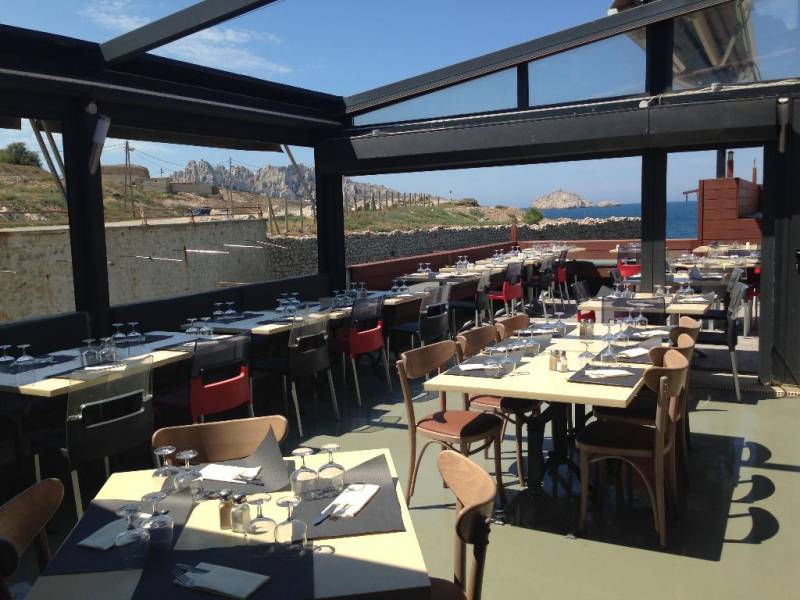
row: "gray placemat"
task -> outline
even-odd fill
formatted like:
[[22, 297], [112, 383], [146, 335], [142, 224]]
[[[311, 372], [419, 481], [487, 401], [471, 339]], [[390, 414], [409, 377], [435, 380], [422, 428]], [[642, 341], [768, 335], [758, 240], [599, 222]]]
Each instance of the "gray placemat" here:
[[252, 594], [248, 599], [303, 600], [314, 598], [313, 552], [309, 551], [301, 558], [289, 560], [276, 555], [267, 558], [254, 556], [253, 547], [242, 546], [208, 548], [195, 550], [174, 550], [150, 552], [132, 600], [154, 600], [163, 598], [171, 600], [195, 600], [205, 598], [220, 598], [220, 596], [205, 591], [187, 588], [174, 583], [172, 571], [176, 564], [196, 565], [201, 562], [233, 568], [269, 576], [269, 580]]
[[[81, 519], [59, 549], [44, 571], [44, 575], [54, 575], [122, 570], [127, 568], [123, 563], [115, 546], [106, 551], [78, 546], [79, 542], [104, 526], [119, 518], [115, 513], [121, 506], [131, 503], [138, 503], [139, 499], [120, 500], [116, 499], [92, 501]], [[180, 492], [170, 494], [165, 500], [159, 503], [159, 510], [168, 510], [175, 523], [173, 534], [173, 546], [177, 541], [194, 507], [188, 489]]]
[[[645, 369], [630, 367], [620, 367], [611, 366], [593, 367], [585, 367], [580, 370], [571, 376], [568, 381], [575, 383], [584, 383], [611, 386], [633, 388], [638, 384], [642, 377]], [[586, 375], [586, 369], [593, 370], [608, 368], [621, 369], [632, 372], [634, 374], [629, 376], [598, 379], [593, 379]]]
[[380, 486], [379, 490], [360, 512], [354, 518], [327, 519], [318, 525], [314, 525], [320, 514], [331, 502], [333, 498], [327, 498], [302, 502], [295, 511], [295, 517], [308, 524], [308, 540], [405, 531], [400, 505], [397, 497], [395, 481], [392, 477], [385, 456], [380, 455], [346, 471], [345, 476], [345, 484], [361, 483], [376, 484]]
[[[459, 365], [454, 366], [443, 374], [471, 377], [499, 379], [501, 377], [501, 369], [496, 369], [466, 370], [461, 370]], [[466, 360], [460, 364], [483, 364], [491, 358], [497, 362], [498, 358], [480, 355]]]

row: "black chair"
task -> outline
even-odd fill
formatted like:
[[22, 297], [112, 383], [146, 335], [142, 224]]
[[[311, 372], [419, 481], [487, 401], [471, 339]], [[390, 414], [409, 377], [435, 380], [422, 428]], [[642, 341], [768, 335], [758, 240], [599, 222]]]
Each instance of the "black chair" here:
[[531, 267], [527, 277], [523, 280], [523, 288], [526, 289], [529, 306], [533, 307], [534, 301], [538, 300], [541, 303], [543, 315], [547, 318], [546, 299], [545, 295], [552, 298], [553, 286], [555, 279], [553, 272], [554, 260], [551, 255], [542, 259], [538, 267]]
[[248, 364], [249, 334], [240, 334], [216, 339], [201, 340], [195, 341], [190, 371], [188, 404], [193, 422], [204, 422], [205, 416], [226, 412], [243, 405], [247, 407], [249, 417], [254, 417], [252, 386]]
[[387, 355], [390, 351], [393, 338], [397, 335], [403, 337], [407, 336], [410, 341], [410, 348], [414, 349], [416, 341], [421, 346], [450, 338], [450, 322], [448, 304], [449, 300], [450, 286], [445, 285], [429, 289], [420, 301], [418, 317], [416, 321], [396, 324], [391, 326], [387, 340]]
[[736, 281], [731, 292], [727, 309], [726, 319], [722, 321], [724, 325], [723, 329], [713, 330], [701, 330], [697, 339], [698, 344], [727, 347], [730, 354], [732, 372], [734, 380], [734, 384], [737, 402], [741, 402], [741, 394], [737, 363], [736, 350], [738, 339], [738, 314], [748, 286], [744, 283]]
[[575, 281], [571, 286], [576, 303], [576, 317], [578, 321], [591, 319], [593, 321], [597, 321], [595, 311], [589, 310], [584, 311], [578, 308], [582, 303], [591, 300], [591, 296], [588, 289], [586, 282], [582, 281]]
[[71, 384], [67, 397], [66, 427], [58, 432], [42, 431], [30, 438], [34, 454], [34, 465], [36, 481], [42, 481], [39, 454], [45, 450], [53, 450], [66, 460], [71, 477], [77, 515], [81, 516], [83, 512], [77, 465], [103, 459], [107, 478], [110, 474], [110, 458], [139, 447], [148, 446], [153, 432], [152, 391], [152, 356], [148, 355], [140, 358], [130, 359], [104, 369], [74, 371], [70, 374]]
[[629, 314], [635, 317], [641, 314], [646, 317], [649, 325], [664, 325], [666, 322], [666, 305], [664, 297], [644, 298], [622, 298], [606, 296], [602, 298], [601, 323], [607, 323], [612, 319], [625, 319]]
[[328, 335], [329, 313], [304, 314], [301, 319], [295, 319], [292, 323], [286, 355], [277, 357], [268, 356], [251, 360], [251, 368], [281, 376], [284, 405], [288, 413], [288, 388], [290, 388], [295, 409], [299, 435], [303, 437], [303, 431], [296, 382], [301, 379], [312, 378], [316, 381], [317, 375], [322, 372], [326, 373], [332, 402], [336, 419], [341, 419], [333, 382], [328, 344]]
[[[489, 310], [488, 290], [490, 282], [491, 270], [485, 269], [478, 279], [471, 279], [451, 285], [449, 308], [451, 315], [451, 331], [454, 333], [478, 326], [483, 322], [483, 317]], [[475, 318], [464, 321], [458, 326], [458, 314], [468, 312]]]

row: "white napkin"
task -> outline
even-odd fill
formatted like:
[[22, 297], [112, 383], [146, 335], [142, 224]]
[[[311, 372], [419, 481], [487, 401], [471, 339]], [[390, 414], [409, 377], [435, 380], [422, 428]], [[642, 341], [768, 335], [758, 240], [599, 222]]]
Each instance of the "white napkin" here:
[[661, 329], [655, 329], [651, 330], [647, 330], [638, 332], [633, 335], [633, 337], [642, 338], [646, 338], [658, 336], [667, 336], [671, 333], [667, 330]]
[[260, 466], [250, 468], [216, 464], [209, 464], [202, 468], [200, 472], [204, 479], [225, 482], [238, 483], [242, 483], [243, 479], [252, 479], [257, 477], [261, 468]]
[[122, 364], [106, 364], [102, 365], [87, 366], [83, 368], [86, 371], [122, 371], [126, 369], [126, 365]]
[[649, 350], [645, 348], [639, 347], [633, 347], [622, 351], [617, 354], [617, 356], [627, 358], [634, 358], [642, 356], [648, 354]]
[[127, 529], [127, 520], [122, 517], [102, 527], [81, 541], [77, 545], [83, 547], [101, 550], [108, 550], [115, 545], [116, 536]]
[[260, 587], [268, 581], [271, 577], [251, 572], [202, 562], [197, 564], [195, 568], [208, 570], [208, 573], [187, 573], [186, 577], [192, 581], [191, 585], [185, 585], [175, 580], [177, 584], [190, 589], [199, 589], [237, 600], [243, 600], [249, 597]]
[[630, 376], [634, 374], [629, 371], [620, 369], [591, 369], [584, 372], [590, 379], [600, 379]]
[[482, 370], [486, 368], [485, 364], [475, 363], [469, 363], [467, 364], [460, 364], [459, 369], [463, 371], [469, 371]]
[[356, 516], [378, 491], [381, 488], [375, 484], [351, 484], [342, 492], [323, 510], [321, 514], [325, 514], [330, 513], [332, 517], [339, 518], [351, 518]]

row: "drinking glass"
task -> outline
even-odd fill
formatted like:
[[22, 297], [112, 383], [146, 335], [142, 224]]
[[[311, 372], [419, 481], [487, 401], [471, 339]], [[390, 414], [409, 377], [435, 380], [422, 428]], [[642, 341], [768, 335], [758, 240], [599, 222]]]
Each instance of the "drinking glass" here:
[[216, 302], [212, 304], [215, 308], [212, 314], [212, 317], [213, 315], [215, 321], [217, 320], [224, 315], [224, 311], [222, 309], [223, 303], [221, 302]]
[[196, 335], [199, 333], [199, 329], [195, 326], [196, 318], [190, 318], [186, 320], [188, 324], [185, 331], [186, 335]]
[[95, 365], [99, 362], [99, 358], [97, 350], [92, 344], [95, 342], [95, 339], [87, 339], [89, 338], [81, 340], [88, 346], [80, 352], [82, 366], [85, 367]]
[[117, 353], [123, 356], [127, 354], [125, 350], [128, 339], [126, 334], [121, 331], [121, 328], [125, 325], [122, 323], [115, 323], [111, 325], [116, 329], [112, 336], [112, 340], [114, 344], [117, 349]]
[[144, 530], [150, 535], [150, 545], [154, 547], [171, 548], [172, 546], [174, 530], [174, 520], [169, 514], [156, 514], [144, 520], [141, 525]]
[[408, 294], [409, 290], [408, 281], [406, 280], [401, 280], [401, 284], [400, 291], [401, 294]]
[[433, 263], [428, 262], [426, 263], [425, 264], [425, 273], [429, 274], [432, 272], [431, 265]]
[[614, 341], [619, 344], [623, 344], [628, 342], [629, 338], [625, 331], [625, 321], [621, 319], [617, 319], [615, 322], [618, 328], [617, 333], [614, 334]]
[[636, 323], [636, 322], [632, 314], [634, 309], [633, 307], [628, 307], [627, 309], [628, 313], [623, 322], [626, 327], [634, 327]]
[[328, 452], [328, 462], [321, 467], [318, 472], [318, 497], [326, 497], [333, 496], [341, 492], [344, 487], [344, 480], [345, 468], [334, 461], [333, 453], [339, 450], [340, 446], [334, 442], [321, 446], [321, 450]]
[[20, 350], [20, 354], [14, 363], [14, 365], [17, 371], [21, 371], [31, 366], [36, 362], [33, 356], [29, 354], [30, 344], [21, 344], [16, 347]]
[[2, 350], [2, 356], [0, 356], [0, 367], [7, 367], [11, 365], [11, 364], [15, 362], [14, 358], [8, 355], [8, 350], [13, 346], [9, 345], [0, 345], [0, 350]]
[[593, 341], [582, 341], [585, 347], [585, 351], [578, 355], [579, 363], [579, 367], [582, 368], [588, 365], [594, 359], [594, 355], [589, 349]]
[[185, 489], [189, 489], [194, 502], [199, 501], [203, 494], [203, 478], [201, 472], [191, 467], [190, 469], [181, 471], [175, 475], [173, 481], [175, 489], [179, 491]]
[[614, 337], [611, 331], [612, 326], [616, 321], [612, 319], [607, 322], [607, 333], [601, 338], [606, 342], [606, 346], [602, 352], [600, 358], [600, 362], [615, 362], [615, 356], [611, 346], [612, 341]]
[[553, 314], [557, 317], [557, 321], [553, 326], [555, 330], [559, 335], [563, 337], [566, 333], [567, 329], [567, 325], [563, 322], [562, 318], [565, 313], [563, 312], [556, 312]]
[[112, 363], [117, 360], [116, 351], [113, 341], [111, 337], [104, 337], [100, 339], [101, 343], [99, 354], [100, 362], [103, 363]]
[[130, 331], [127, 335], [128, 341], [130, 343], [143, 343], [145, 340], [145, 336], [138, 332], [137, 328], [139, 324], [138, 322], [129, 322]]
[[210, 317], [201, 317], [202, 325], [199, 327], [198, 332], [200, 336], [209, 337], [213, 337], [213, 330], [208, 324], [210, 320]]
[[424, 263], [420, 262], [418, 265], [417, 273], [424, 273]]
[[305, 461], [305, 457], [314, 453], [313, 449], [306, 447], [300, 447], [292, 451], [292, 456], [299, 456], [301, 459], [301, 466], [290, 475], [292, 493], [303, 499], [309, 500], [314, 498], [317, 488], [318, 472], [306, 466]]
[[500, 377], [500, 363], [495, 359], [490, 357], [485, 360], [484, 363], [485, 370], [491, 375], [489, 376]]
[[158, 467], [152, 474], [153, 477], [164, 478], [178, 473], [179, 469], [175, 466], [166, 464], [166, 457], [175, 453], [176, 449], [174, 446], [162, 446], [157, 448], [153, 451], [157, 462]]
[[195, 458], [198, 454], [197, 450], [191, 449], [187, 449], [177, 453], [175, 457], [179, 460], [184, 461], [184, 471], [191, 471], [196, 470], [190, 465], [190, 461]]
[[305, 555], [307, 540], [307, 525], [303, 522], [294, 518], [294, 510], [302, 501], [300, 497], [293, 495], [280, 498], [277, 502], [278, 507], [287, 508], [287, 518], [276, 526], [275, 538], [280, 547], [281, 553], [285, 558], [299, 558]]
[[143, 568], [148, 551], [150, 542], [150, 536], [147, 530], [135, 527], [135, 520], [140, 511], [140, 506], [137, 504], [126, 504], [119, 508], [116, 513], [119, 516], [127, 519], [127, 529], [116, 536], [115, 543], [123, 563], [127, 568]]
[[635, 320], [635, 327], [647, 327], [649, 323], [647, 318], [643, 314], [643, 306], [639, 306], [639, 313]]
[[251, 520], [247, 533], [254, 537], [248, 538], [252, 550], [251, 555], [257, 558], [262, 558], [270, 556], [274, 551], [274, 544], [276, 540], [276, 533], [277, 525], [276, 521], [269, 517], [263, 515], [262, 506], [271, 500], [271, 496], [265, 493], [262, 497], [253, 500], [249, 503], [257, 507], [257, 516]]
[[232, 301], [226, 301], [225, 304], [227, 308], [226, 309], [224, 313], [224, 315], [229, 317], [231, 316], [235, 316], [237, 313], [234, 306], [235, 303]]
[[398, 280], [393, 280], [392, 285], [390, 289], [391, 294], [396, 296], [399, 292], [400, 287], [398, 283]]

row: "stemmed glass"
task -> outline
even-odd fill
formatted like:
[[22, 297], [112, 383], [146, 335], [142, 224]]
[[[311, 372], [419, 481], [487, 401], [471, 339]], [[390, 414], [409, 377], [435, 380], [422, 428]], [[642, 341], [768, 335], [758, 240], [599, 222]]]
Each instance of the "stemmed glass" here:
[[157, 504], [167, 498], [167, 494], [162, 491], [155, 491], [144, 495], [141, 499], [143, 509], [146, 513], [147, 511], [145, 507], [149, 504], [150, 508], [149, 512], [151, 516], [163, 514], [168, 514], [164, 511], [160, 511]]
[[428, 262], [426, 263], [425, 264], [425, 273], [429, 274], [432, 272], [431, 265], [433, 263]]
[[178, 473], [179, 469], [175, 466], [166, 464], [166, 457], [175, 453], [177, 449], [173, 446], [162, 446], [157, 448], [153, 451], [157, 461], [158, 467], [152, 474], [153, 477], [164, 478]]
[[150, 542], [150, 535], [147, 530], [135, 527], [135, 520], [141, 510], [139, 504], [126, 504], [119, 508], [116, 513], [119, 516], [127, 519], [127, 529], [116, 536], [115, 540], [115, 544], [120, 554], [123, 564], [131, 568], [141, 568], [146, 558]]
[[306, 466], [305, 461], [305, 457], [314, 453], [313, 448], [301, 447], [292, 451], [292, 456], [299, 456], [301, 459], [301, 466], [290, 475], [292, 493], [301, 498], [306, 500], [313, 499], [317, 486], [318, 475], [317, 471]]
[[641, 304], [639, 307], [639, 313], [635, 320], [635, 327], [647, 327], [649, 323], [647, 318], [643, 314], [643, 307]]
[[424, 273], [425, 271], [424, 267], [424, 263], [420, 262], [418, 265], [417, 273]]
[[601, 362], [615, 362], [615, 356], [611, 346], [612, 340], [615, 338], [611, 332], [612, 325], [616, 323], [614, 319], [610, 319], [607, 324], [607, 333], [601, 338], [606, 342], [606, 346], [600, 356]]
[[399, 292], [400, 287], [398, 283], [398, 280], [394, 279], [396, 280], [393, 280], [392, 285], [390, 289], [391, 294], [396, 296]]
[[275, 536], [276, 542], [280, 545], [283, 555], [288, 558], [300, 558], [305, 555], [307, 540], [307, 525], [303, 522], [294, 518], [294, 510], [302, 501], [300, 497], [294, 495], [281, 498], [276, 502], [278, 506], [287, 509], [287, 516], [286, 520], [278, 524], [276, 529]]
[[628, 307], [627, 309], [628, 313], [623, 322], [623, 324], [627, 327], [634, 327], [636, 322], [632, 314], [634, 309], [633, 307]]
[[136, 330], [140, 322], [128, 322], [130, 329], [129, 333], [127, 334], [128, 342], [133, 344], [143, 342], [145, 341], [145, 337]]
[[615, 320], [618, 330], [613, 339], [619, 344], [623, 344], [628, 342], [629, 338], [625, 331], [625, 321], [620, 319]]
[[100, 339], [101, 344], [99, 352], [100, 363], [112, 363], [117, 360], [116, 351], [112, 337], [104, 337]]
[[565, 313], [563, 312], [554, 312], [555, 316], [557, 317], [557, 321], [553, 327], [558, 334], [563, 337], [566, 333], [567, 329], [567, 325], [563, 322], [562, 318]]
[[276, 538], [277, 522], [271, 518], [264, 516], [262, 506], [271, 500], [270, 494], [264, 494], [262, 497], [249, 502], [257, 507], [257, 516], [251, 520], [247, 533], [257, 538], [247, 538], [253, 541], [251, 554], [257, 558], [261, 558], [269, 556], [274, 552], [274, 545]]
[[318, 475], [318, 497], [328, 497], [340, 493], [344, 487], [344, 480], [345, 468], [334, 461], [333, 453], [340, 448], [339, 444], [333, 443], [322, 445], [320, 449], [328, 453], [328, 462], [323, 465], [319, 470]]
[[27, 352], [30, 348], [30, 344], [21, 344], [16, 347], [20, 350], [20, 354], [14, 363], [14, 365], [17, 371], [20, 372], [29, 367], [34, 365], [35, 361], [34, 357]]
[[210, 317], [201, 317], [202, 325], [199, 327], [198, 332], [200, 336], [209, 337], [213, 337], [213, 330], [209, 325]]
[[189, 472], [193, 471], [198, 473], [200, 473], [189, 464], [191, 460], [197, 457], [198, 453], [195, 449], [187, 449], [177, 453], [175, 458], [184, 462], [184, 470]]
[[112, 336], [112, 340], [114, 344], [117, 348], [117, 352], [121, 353], [122, 355], [126, 354], [125, 349], [126, 344], [128, 339], [127, 335], [120, 330], [125, 325], [122, 323], [115, 323], [111, 325], [116, 329]]
[[594, 359], [594, 355], [589, 349], [592, 342], [591, 340], [587, 341], [582, 341], [586, 349], [578, 356], [580, 366], [582, 367], [586, 366]]
[[92, 345], [96, 340], [87, 338], [82, 340], [88, 346], [80, 352], [82, 366], [85, 367], [95, 365], [98, 363], [99, 359], [97, 350]]
[[7, 367], [14, 363], [15, 359], [11, 356], [8, 355], [8, 351], [11, 347], [11, 345], [1, 345], [0, 350], [2, 350], [2, 356], [0, 356], [0, 368]]
[[235, 302], [231, 301], [226, 301], [225, 304], [227, 307], [224, 313], [224, 315], [230, 317], [230, 316], [234, 316], [238, 313], [237, 312], [234, 307]]
[[409, 290], [408, 281], [406, 280], [401, 280], [401, 285], [400, 290], [399, 290], [401, 294], [408, 294]]
[[222, 309], [223, 303], [221, 302], [216, 302], [212, 304], [215, 308], [215, 309], [212, 314], [212, 317], [213, 315], [215, 321], [224, 316], [224, 312]]
[[197, 469], [192, 468], [181, 471], [175, 475], [173, 481], [175, 489], [179, 491], [185, 489], [189, 489], [194, 503], [200, 500], [204, 492], [203, 487], [203, 478], [201, 473]]
[[195, 323], [198, 320], [195, 318], [188, 318], [187, 321], [188, 324], [185, 331], [186, 335], [197, 335], [199, 332], [199, 330]]

